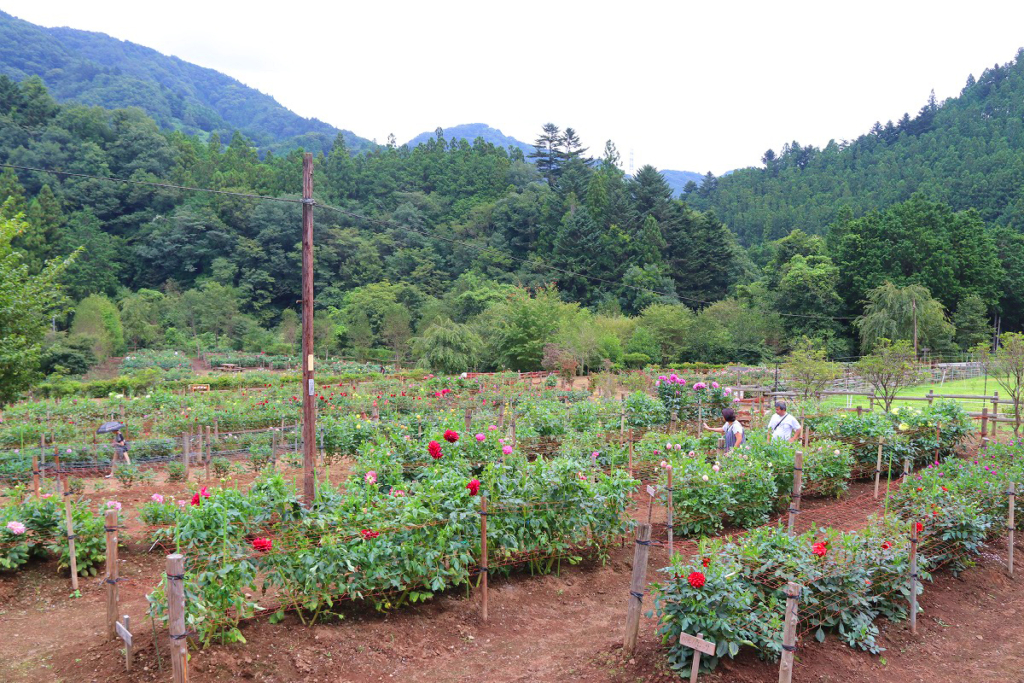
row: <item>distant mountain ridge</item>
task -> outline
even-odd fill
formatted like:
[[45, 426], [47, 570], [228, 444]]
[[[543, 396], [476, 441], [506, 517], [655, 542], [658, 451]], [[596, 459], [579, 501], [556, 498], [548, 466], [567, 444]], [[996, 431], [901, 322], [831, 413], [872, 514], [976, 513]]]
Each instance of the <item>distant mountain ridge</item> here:
[[134, 43], [119, 40], [103, 34], [66, 28], [46, 28], [32, 24], [0, 11], [0, 73], [20, 81], [32, 76], [40, 76], [55, 99], [108, 108], [138, 107], [154, 119], [162, 128], [206, 137], [216, 133], [226, 144], [236, 128], [263, 150], [283, 151], [301, 146], [308, 151], [330, 151], [338, 132], [342, 133], [350, 152], [357, 152], [372, 147], [370, 141], [316, 119], [306, 119], [289, 110], [273, 98], [226, 75]]
[[[462, 124], [441, 129], [446, 140], [464, 139], [471, 143], [478, 138], [502, 148], [514, 147], [523, 151], [524, 156], [534, 151], [534, 146], [504, 134], [500, 130], [483, 123]], [[411, 149], [436, 137], [436, 131], [422, 132], [407, 143]]]
[[[445, 140], [464, 139], [471, 143], [478, 138], [502, 148], [514, 147], [520, 149], [526, 157], [535, 150], [534, 145], [523, 142], [513, 137], [505, 135], [500, 130], [483, 123], [459, 124], [458, 125], [441, 129]], [[692, 180], [699, 186], [705, 178], [703, 174], [687, 171], [664, 170], [660, 171], [673, 192], [674, 196], [680, 196], [686, 183]], [[431, 132], [424, 132], [411, 139], [407, 144], [411, 149], [436, 137], [436, 130]]]

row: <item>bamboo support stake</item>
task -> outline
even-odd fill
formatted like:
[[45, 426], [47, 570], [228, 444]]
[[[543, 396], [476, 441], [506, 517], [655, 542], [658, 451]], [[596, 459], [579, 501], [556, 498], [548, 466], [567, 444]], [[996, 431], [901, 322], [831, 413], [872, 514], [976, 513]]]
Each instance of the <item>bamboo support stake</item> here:
[[876, 467], [874, 479], [874, 500], [877, 500], [879, 496], [880, 478], [883, 451], [884, 437], [880, 437], [878, 445]]
[[[668, 494], [667, 511], [667, 536], [669, 558], [670, 562], [674, 552], [674, 535], [673, 520], [674, 504], [673, 495], [673, 471], [670, 464], [667, 468], [667, 486], [666, 490]], [[702, 638], [702, 633], [697, 636]]]
[[630, 426], [629, 433], [628, 458], [628, 469], [630, 477], [633, 477], [633, 462], [634, 440], [633, 428]]
[[64, 500], [66, 529], [68, 537], [71, 578], [72, 587], [74, 591], [79, 591], [77, 567], [76, 549], [70, 500], [70, 493], [68, 486], [67, 478], [60, 474], [58, 464], [58, 478], [62, 485], [62, 492]]
[[188, 678], [187, 667], [187, 634], [185, 628], [184, 559], [181, 554], [172, 554], [167, 556], [166, 568], [170, 642], [170, 655], [173, 679], [173, 683], [186, 683]]
[[919, 540], [917, 527], [918, 523], [915, 519], [911, 521], [910, 552], [910, 557], [909, 562], [910, 568], [909, 587], [910, 591], [909, 600], [910, 605], [909, 616], [911, 633], [916, 635], [917, 629], [917, 580], [918, 576], [917, 553]]
[[118, 511], [113, 509], [109, 509], [105, 512], [106, 554], [106, 603], [108, 635], [112, 638], [117, 638], [116, 622], [118, 618], [118, 602], [119, 598], [118, 579], [119, 574], [118, 563]]
[[1015, 482], [1009, 482], [1008, 496], [1009, 500], [1008, 507], [1008, 564], [1008, 572], [1011, 577], [1013, 576], [1015, 521], [1015, 490], [1016, 492]]
[[796, 451], [794, 460], [793, 487], [791, 495], [791, 501], [789, 509], [788, 526], [788, 535], [792, 537], [794, 532], [796, 516], [800, 511], [800, 501], [802, 493], [802, 489], [803, 451]]
[[485, 624], [488, 619], [488, 583], [489, 573], [488, 558], [487, 535], [487, 503], [485, 494], [480, 496], [481, 560], [480, 570], [482, 587], [481, 604], [481, 612], [482, 620]]
[[623, 652], [625, 657], [632, 657], [636, 650], [644, 589], [646, 585], [646, 576], [650, 543], [651, 528], [649, 524], [639, 523], [636, 530], [635, 547], [625, 629]]
[[798, 605], [801, 592], [801, 586], [793, 582], [788, 582], [786, 589], [786, 610], [784, 622], [782, 651], [780, 660], [779, 683], [791, 683], [792, 679], [794, 659], [796, 649], [796, 631], [798, 623]]

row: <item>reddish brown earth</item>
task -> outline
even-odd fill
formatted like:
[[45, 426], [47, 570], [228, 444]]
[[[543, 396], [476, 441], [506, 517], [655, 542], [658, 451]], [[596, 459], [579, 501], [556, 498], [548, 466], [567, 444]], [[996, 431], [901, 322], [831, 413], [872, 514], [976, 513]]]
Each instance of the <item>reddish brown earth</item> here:
[[[643, 618], [638, 652], [625, 662], [620, 652], [633, 549], [615, 547], [604, 565], [595, 561], [563, 568], [559, 576], [531, 577], [524, 572], [492, 580], [489, 623], [480, 623], [478, 592], [455, 591], [427, 603], [383, 615], [365, 607], [347, 606], [343, 619], [305, 628], [293, 614], [277, 625], [262, 617], [243, 626], [246, 645], [217, 645], [191, 653], [190, 680], [198, 683], [227, 680], [352, 682], [389, 681], [459, 682], [606, 681], [616, 683], [681, 680], [665, 667], [664, 647], [657, 641], [654, 619]], [[1024, 632], [1018, 625], [1024, 610], [1024, 590], [1005, 573], [1005, 542], [994, 542], [975, 567], [956, 579], [944, 573], [924, 592], [918, 635], [911, 637], [905, 624], [882, 624], [882, 657], [849, 649], [830, 634], [825, 643], [801, 641], [793, 680], [843, 683], [857, 681], [899, 682], [1024, 681]], [[0, 575], [0, 619], [5, 637], [0, 642], [0, 681], [168, 681], [166, 630], [159, 633], [164, 669], [159, 672], [144, 595], [154, 587], [165, 562], [159, 552], [149, 553], [134, 513], [128, 513], [129, 539], [121, 552], [121, 612], [131, 615], [136, 639], [135, 672], [125, 675], [119, 643], [104, 637], [105, 593], [99, 578], [82, 579], [82, 598], [72, 599], [66, 574], [57, 575], [55, 563], [38, 564], [11, 575]], [[878, 507], [866, 485], [859, 485], [841, 502], [808, 499], [801, 527], [815, 521], [853, 529]], [[700, 680], [745, 683], [777, 680], [777, 665], [747, 652]], [[88, 497], [100, 501], [115, 497], [131, 510], [155, 492], [182, 496], [187, 485], [160, 483], [118, 492], [116, 483]], [[649, 563], [648, 580], [656, 580], [667, 551], [654, 547]], [[647, 517], [647, 505], [638, 494], [637, 517]], [[663, 512], [655, 507], [653, 522], [663, 522]]]

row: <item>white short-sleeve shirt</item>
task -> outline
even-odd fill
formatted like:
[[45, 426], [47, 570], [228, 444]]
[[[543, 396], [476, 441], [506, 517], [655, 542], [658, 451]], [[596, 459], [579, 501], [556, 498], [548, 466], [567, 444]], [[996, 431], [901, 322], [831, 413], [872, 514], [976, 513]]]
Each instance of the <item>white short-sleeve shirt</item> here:
[[793, 433], [801, 428], [800, 423], [792, 415], [788, 413], [782, 418], [776, 413], [771, 419], [767, 427], [771, 433], [773, 440], [778, 439], [787, 441], [792, 438]]

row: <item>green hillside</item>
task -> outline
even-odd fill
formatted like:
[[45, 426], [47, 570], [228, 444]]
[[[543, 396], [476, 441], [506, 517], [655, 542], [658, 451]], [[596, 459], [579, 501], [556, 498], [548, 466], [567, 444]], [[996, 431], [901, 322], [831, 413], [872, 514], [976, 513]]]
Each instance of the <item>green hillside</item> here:
[[977, 79], [970, 75], [960, 95], [938, 104], [932, 97], [914, 117], [906, 113], [898, 122], [876, 123], [869, 132], [852, 141], [831, 141], [822, 149], [793, 141], [764, 154], [764, 168], [746, 168], [715, 180], [686, 197], [690, 204], [703, 209], [711, 209], [734, 230], [743, 243], [750, 245], [784, 237], [796, 228], [812, 234], [824, 234], [830, 224], [849, 211], [856, 217], [908, 199], [917, 191], [956, 210], [976, 209], [986, 223], [1010, 226], [1019, 232], [1024, 228], [1024, 50], [1012, 62], [985, 70]]
[[130, 42], [118, 40], [107, 35], [65, 28], [43, 28], [0, 12], [0, 72], [20, 82], [33, 75], [42, 78], [53, 97], [62, 102], [70, 101], [109, 108], [139, 107], [164, 129], [199, 135], [205, 139], [214, 134], [226, 142], [235, 130], [240, 131], [262, 150], [284, 151], [298, 147], [316, 151], [328, 151], [338, 133], [343, 132], [349, 151], [360, 152], [373, 144], [349, 131], [341, 131], [319, 120], [302, 118], [281, 105], [273, 98], [214, 70], [201, 67]]

